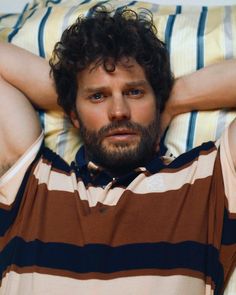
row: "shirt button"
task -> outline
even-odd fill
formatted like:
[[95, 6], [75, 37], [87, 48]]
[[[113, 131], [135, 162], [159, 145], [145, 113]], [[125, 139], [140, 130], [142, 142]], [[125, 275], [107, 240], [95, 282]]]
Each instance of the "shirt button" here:
[[108, 208], [104, 207], [102, 207], [99, 209], [100, 213], [105, 213], [106, 212]]

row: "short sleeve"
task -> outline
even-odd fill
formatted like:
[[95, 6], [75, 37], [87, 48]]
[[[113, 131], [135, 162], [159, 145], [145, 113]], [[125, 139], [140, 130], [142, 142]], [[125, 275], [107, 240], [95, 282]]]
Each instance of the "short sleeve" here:
[[228, 207], [229, 213], [236, 213], [236, 197], [235, 193], [236, 183], [236, 172], [234, 166], [233, 161], [230, 150], [228, 136], [228, 128], [227, 128], [222, 135], [219, 141], [220, 147], [220, 157], [224, 182], [225, 194], [227, 198], [228, 203]]
[[29, 166], [32, 162], [36, 156], [40, 148], [43, 141], [44, 136], [43, 131], [40, 136], [38, 138], [30, 147], [17, 161], [0, 179], [0, 203], [6, 205], [10, 205], [14, 202], [15, 198], [15, 197], [20, 186], [26, 171]]

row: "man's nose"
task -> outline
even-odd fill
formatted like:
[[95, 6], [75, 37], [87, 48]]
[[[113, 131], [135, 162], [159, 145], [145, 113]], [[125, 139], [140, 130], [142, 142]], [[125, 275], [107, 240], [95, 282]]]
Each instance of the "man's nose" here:
[[109, 117], [110, 121], [117, 121], [130, 119], [131, 113], [130, 107], [126, 98], [122, 95], [116, 95], [118, 96], [113, 96], [111, 100], [111, 103], [109, 111]]

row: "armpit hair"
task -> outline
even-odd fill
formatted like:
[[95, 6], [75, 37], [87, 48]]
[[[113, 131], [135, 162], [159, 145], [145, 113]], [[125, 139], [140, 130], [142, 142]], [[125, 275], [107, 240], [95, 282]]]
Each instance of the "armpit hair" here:
[[12, 163], [9, 163], [5, 164], [1, 164], [0, 167], [0, 177], [1, 177], [11, 168], [13, 164]]

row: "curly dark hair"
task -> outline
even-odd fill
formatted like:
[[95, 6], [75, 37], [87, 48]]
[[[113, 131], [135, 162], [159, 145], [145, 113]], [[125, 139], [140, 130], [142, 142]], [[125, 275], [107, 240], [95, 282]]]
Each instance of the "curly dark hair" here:
[[[53, 76], [58, 97], [58, 103], [64, 110], [69, 115], [71, 111], [75, 109], [75, 104], [78, 88], [77, 81], [79, 72], [85, 69], [93, 63], [97, 66], [102, 64], [107, 71], [114, 71], [117, 63], [123, 58], [133, 58], [144, 70], [147, 79], [152, 87], [156, 97], [157, 104], [157, 108], [162, 112], [171, 90], [173, 83], [173, 77], [170, 68], [169, 56], [164, 43], [156, 37], [157, 30], [153, 22], [152, 13], [148, 11], [143, 11], [139, 14], [132, 10], [125, 8], [110, 11], [104, 6], [97, 6], [89, 11], [87, 16], [78, 18], [75, 23], [65, 30], [60, 41], [56, 43], [52, 56], [50, 60], [51, 72]], [[114, 66], [111, 68], [111, 59]]]

